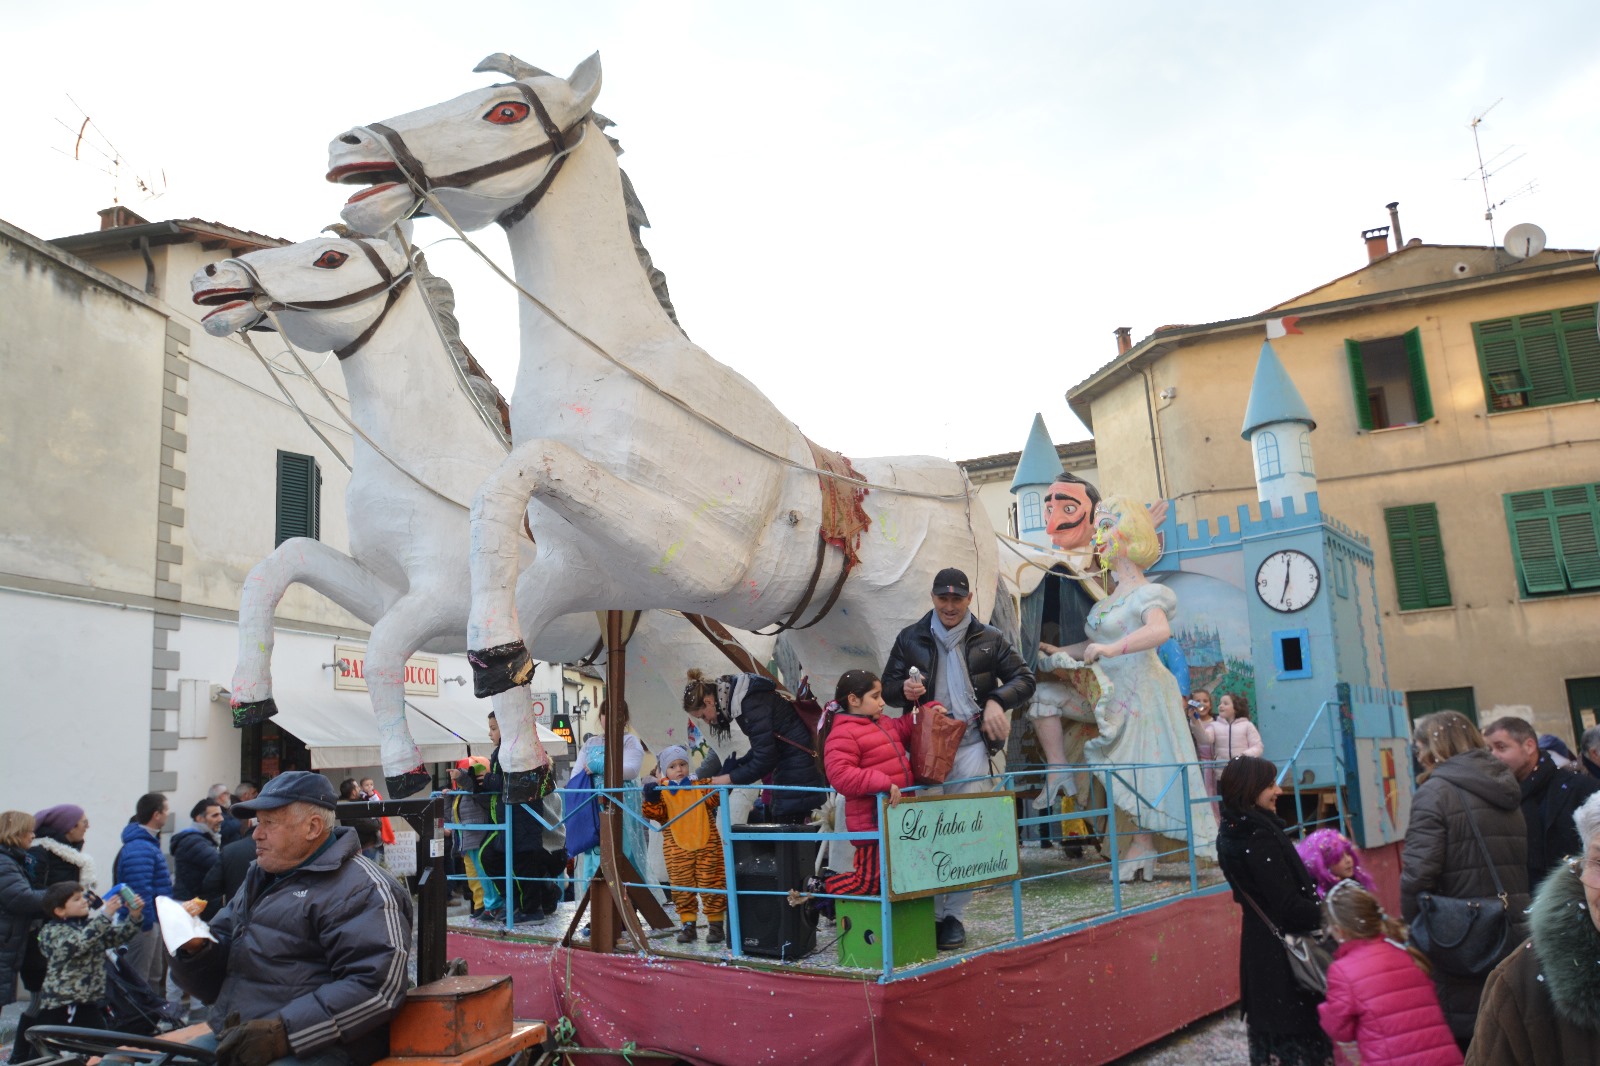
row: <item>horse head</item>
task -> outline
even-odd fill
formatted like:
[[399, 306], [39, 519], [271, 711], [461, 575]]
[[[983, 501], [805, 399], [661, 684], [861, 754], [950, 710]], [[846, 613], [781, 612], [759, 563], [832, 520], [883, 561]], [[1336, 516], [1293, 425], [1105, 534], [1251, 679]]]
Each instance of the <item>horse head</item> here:
[[550, 75], [501, 53], [491, 57], [475, 68], [511, 73], [516, 80], [474, 90], [442, 103], [346, 131], [330, 142], [327, 181], [364, 186], [347, 201], [341, 215], [349, 224], [365, 232], [380, 233], [397, 222], [425, 209], [424, 190], [434, 195], [463, 229], [472, 230], [527, 212], [522, 203], [581, 141], [602, 80], [598, 52], [581, 62], [568, 79]]
[[213, 308], [201, 321], [207, 333], [218, 337], [253, 329], [273, 329], [267, 314], [272, 311], [294, 345], [315, 352], [337, 351], [344, 358], [366, 338], [412, 274], [404, 253], [387, 241], [369, 238], [321, 237], [290, 245], [256, 251], [203, 267], [191, 279], [193, 303]]

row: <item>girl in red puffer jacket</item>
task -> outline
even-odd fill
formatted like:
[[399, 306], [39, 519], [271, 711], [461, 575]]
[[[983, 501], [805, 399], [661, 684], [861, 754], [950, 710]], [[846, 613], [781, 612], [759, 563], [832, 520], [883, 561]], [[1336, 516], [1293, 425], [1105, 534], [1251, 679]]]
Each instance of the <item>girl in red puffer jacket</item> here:
[[1341, 942], [1329, 971], [1326, 1000], [1318, 1007], [1321, 1025], [1335, 1044], [1356, 1042], [1362, 1066], [1402, 1064], [1409, 1066], [1459, 1066], [1464, 1060], [1444, 1017], [1425, 956], [1405, 943], [1408, 928], [1402, 923], [1384, 915], [1375, 897], [1354, 880], [1344, 879], [1328, 890], [1326, 905], [1334, 935]]
[[[829, 783], [845, 800], [846, 830], [853, 833], [878, 830], [877, 795], [887, 792], [890, 807], [900, 802], [900, 789], [914, 784], [907, 746], [914, 721], [909, 714], [894, 718], [883, 717], [885, 703], [879, 678], [867, 670], [849, 670], [839, 679], [834, 702], [829, 703], [824, 743], [824, 765]], [[832, 895], [877, 895], [880, 888], [879, 841], [856, 839], [853, 870], [826, 879], [824, 891]]]

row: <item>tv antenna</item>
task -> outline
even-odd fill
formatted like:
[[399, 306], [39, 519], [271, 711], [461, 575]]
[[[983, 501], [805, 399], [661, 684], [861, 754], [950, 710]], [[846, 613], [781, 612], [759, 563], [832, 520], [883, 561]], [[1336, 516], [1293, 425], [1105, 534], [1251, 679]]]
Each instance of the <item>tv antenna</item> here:
[[68, 94], [64, 94], [80, 117], [73, 123], [57, 117], [55, 121], [73, 135], [71, 151], [55, 148], [57, 152], [112, 178], [114, 204], [124, 204], [124, 188], [130, 184], [129, 196], [137, 203], [159, 198], [168, 190], [165, 171], [140, 171], [132, 165], [125, 154], [118, 148], [85, 110]]
[[1473, 136], [1478, 165], [1474, 171], [1465, 176], [1462, 180], [1478, 180], [1483, 192], [1485, 207], [1484, 217], [1489, 226], [1491, 246], [1498, 246], [1494, 223], [1494, 213], [1496, 209], [1513, 200], [1536, 190], [1536, 181], [1530, 181], [1496, 201], [1491, 194], [1489, 184], [1490, 179], [1524, 157], [1527, 153], [1521, 152], [1509, 159], [1503, 157], [1516, 149], [1515, 145], [1507, 146], [1486, 160], [1483, 155], [1479, 130], [1485, 118], [1504, 98], [1500, 98], [1477, 115], [1469, 124]]

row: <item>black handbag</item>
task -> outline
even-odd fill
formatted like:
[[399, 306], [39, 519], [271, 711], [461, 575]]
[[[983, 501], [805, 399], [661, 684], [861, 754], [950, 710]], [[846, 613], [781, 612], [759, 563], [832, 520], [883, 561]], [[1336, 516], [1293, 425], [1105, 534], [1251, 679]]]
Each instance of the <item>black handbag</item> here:
[[1300, 988], [1321, 998], [1326, 996], [1328, 971], [1332, 961], [1332, 954], [1317, 934], [1284, 933], [1269, 919], [1264, 911], [1247, 892], [1240, 889], [1241, 893], [1270, 931], [1284, 945], [1292, 975]]
[[1478, 976], [1488, 972], [1504, 957], [1511, 924], [1508, 898], [1469, 805], [1454, 784], [1447, 782], [1457, 793], [1496, 889], [1496, 895], [1491, 897], [1457, 898], [1422, 892], [1417, 895], [1418, 914], [1410, 926], [1413, 941], [1439, 971], [1457, 976]]

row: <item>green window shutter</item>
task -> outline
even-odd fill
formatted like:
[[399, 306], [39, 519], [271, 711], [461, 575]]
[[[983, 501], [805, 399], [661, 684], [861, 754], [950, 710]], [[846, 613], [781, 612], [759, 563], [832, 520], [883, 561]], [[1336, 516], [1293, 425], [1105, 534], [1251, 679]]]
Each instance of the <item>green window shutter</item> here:
[[1420, 334], [1420, 329], [1415, 328], [1404, 335], [1417, 422], [1422, 423], [1433, 419], [1434, 411], [1427, 376]]
[[1376, 428], [1369, 400], [1362, 359], [1360, 342], [1346, 339], [1345, 343], [1350, 370], [1358, 424], [1362, 430], [1370, 430]]
[[1567, 357], [1575, 399], [1600, 398], [1600, 335], [1596, 328], [1596, 306], [1565, 309], [1560, 314]]
[[1510, 494], [1506, 498], [1514, 552], [1524, 592], [1530, 594], [1566, 592], [1566, 584], [1557, 549], [1557, 536], [1549, 493], [1545, 491]]
[[1572, 589], [1600, 588], [1600, 521], [1600, 508], [1596, 507], [1595, 485], [1579, 485], [1550, 490], [1556, 513], [1555, 520], [1561, 564], [1568, 584]]
[[1572, 398], [1558, 336], [1553, 332], [1543, 332], [1524, 336], [1522, 344], [1530, 391], [1529, 403], [1536, 406], [1567, 401]]
[[1422, 584], [1420, 560], [1418, 556], [1417, 542], [1410, 507], [1396, 507], [1386, 509], [1385, 518], [1396, 582], [1398, 602], [1401, 610], [1414, 610], [1427, 606]]
[[1412, 512], [1420, 569], [1420, 576], [1426, 606], [1433, 607], [1448, 606], [1452, 603], [1436, 506], [1432, 504], [1413, 505]]
[[285, 540], [295, 537], [319, 538], [320, 530], [320, 498], [321, 476], [315, 459], [310, 456], [281, 451], [277, 452], [277, 502], [274, 546], [281, 545]]
[[1398, 602], [1401, 610], [1414, 610], [1451, 605], [1451, 598], [1435, 504], [1419, 504], [1385, 509], [1385, 519], [1396, 580]]

